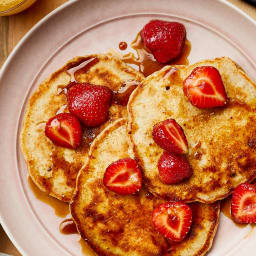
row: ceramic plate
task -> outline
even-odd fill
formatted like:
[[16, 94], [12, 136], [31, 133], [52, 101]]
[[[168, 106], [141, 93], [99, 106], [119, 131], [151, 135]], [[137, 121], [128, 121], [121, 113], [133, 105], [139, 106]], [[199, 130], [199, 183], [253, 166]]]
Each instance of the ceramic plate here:
[[[189, 61], [193, 63], [202, 59], [224, 56], [230, 56], [256, 81], [256, 53], [255, 49], [256, 25], [254, 21], [237, 9], [224, 1], [200, 0], [189, 1], [185, 0], [139, 0], [135, 1], [115, 0], [82, 0], [80, 1], [70, 1], [49, 15], [30, 31], [14, 50], [3, 67], [0, 79], [0, 122], [1, 126], [0, 161], [1, 165], [0, 182], [0, 199], [1, 222], [11, 239], [23, 255], [35, 255], [39, 256], [52, 255], [58, 256], [75, 255], [82, 255], [81, 248], [78, 235], [64, 235], [59, 232], [59, 223], [63, 220], [56, 216], [52, 207], [37, 199], [28, 183], [26, 166], [20, 150], [19, 137], [26, 104], [29, 97], [41, 81], [45, 79], [67, 61], [75, 56], [93, 53], [103, 53], [110, 48], [118, 50], [119, 41], [131, 42], [142, 26], [150, 20], [155, 18], [181, 22], [186, 26], [188, 38], [192, 45]], [[213, 247], [209, 255], [213, 256], [242, 255], [254, 255], [256, 248], [256, 232], [250, 226], [242, 228], [237, 227], [231, 220], [222, 215], [219, 227]]]

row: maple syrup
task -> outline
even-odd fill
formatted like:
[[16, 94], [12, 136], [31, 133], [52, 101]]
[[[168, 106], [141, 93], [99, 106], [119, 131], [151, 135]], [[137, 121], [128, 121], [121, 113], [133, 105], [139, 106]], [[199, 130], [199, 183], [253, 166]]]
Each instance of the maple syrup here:
[[77, 74], [86, 73], [91, 67], [99, 62], [99, 59], [96, 57], [87, 57], [89, 58], [84, 58], [78, 62], [74, 64], [71, 63], [66, 71], [70, 76], [70, 81], [68, 85], [64, 85], [62, 84], [58, 85], [57, 90], [57, 95], [60, 95], [64, 93], [67, 96], [68, 88], [73, 85], [71, 84], [77, 82], [76, 77]]
[[84, 59], [80, 62], [78, 62], [75, 66], [71, 66], [66, 72], [70, 75], [70, 83], [75, 82], [76, 82], [76, 78], [75, 77], [77, 73], [85, 73], [94, 65], [99, 62], [99, 59], [95, 57], [93, 58], [89, 57]]
[[119, 49], [122, 50], [126, 50], [127, 48], [127, 43], [125, 42], [120, 42], [119, 45]]
[[190, 41], [186, 40], [184, 48], [182, 53], [181, 56], [174, 60], [166, 64], [162, 64], [157, 62], [154, 57], [153, 55], [144, 45], [141, 38], [140, 33], [138, 33], [135, 39], [131, 44], [131, 48], [133, 48], [136, 52], [138, 57], [136, 58], [134, 54], [135, 53], [129, 53], [124, 55], [122, 58], [123, 61], [128, 64], [132, 64], [137, 66], [140, 72], [147, 76], [161, 69], [166, 65], [186, 65], [190, 64], [187, 58], [191, 50], [191, 45]]
[[67, 235], [74, 234], [78, 234], [77, 228], [72, 218], [68, 218], [70, 219], [66, 219], [61, 222], [59, 226], [59, 231], [63, 234]]
[[154, 195], [152, 193], [148, 192], [147, 191], [145, 197], [150, 200], [154, 199]]
[[131, 80], [130, 81], [126, 81], [117, 91], [113, 91], [113, 103], [121, 105], [127, 105], [129, 98], [132, 92], [135, 90], [139, 83], [137, 82], [139, 81]]
[[232, 218], [231, 213], [231, 198], [229, 197], [227, 198], [222, 201], [221, 202], [221, 210], [223, 214], [227, 217], [231, 219]]
[[83, 140], [84, 139], [86, 145], [90, 146], [93, 141], [100, 132], [101, 131], [99, 127], [85, 127], [84, 130]]
[[31, 190], [37, 199], [45, 203], [50, 206], [54, 209], [55, 213], [58, 217], [62, 217], [62, 218], [67, 216], [69, 212], [69, 207], [68, 203], [65, 203], [58, 200], [41, 191], [36, 185], [33, 181], [31, 177], [28, 177], [28, 183]]

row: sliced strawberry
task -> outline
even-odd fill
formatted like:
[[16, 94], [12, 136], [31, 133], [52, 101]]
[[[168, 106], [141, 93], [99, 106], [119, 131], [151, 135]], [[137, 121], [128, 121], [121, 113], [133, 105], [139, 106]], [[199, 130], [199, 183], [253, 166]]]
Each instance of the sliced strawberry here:
[[55, 145], [63, 147], [76, 149], [80, 144], [82, 136], [82, 129], [79, 120], [73, 115], [69, 113], [62, 113], [55, 116], [48, 120], [48, 121], [45, 128], [45, 133], [46, 135]]
[[119, 194], [123, 195], [132, 194], [140, 190], [140, 189], [142, 185], [142, 178], [141, 171], [136, 161], [130, 158], [124, 158], [126, 159], [121, 159], [115, 162], [114, 162], [108, 166], [105, 172], [103, 180], [104, 185], [110, 190]]
[[152, 133], [154, 141], [163, 149], [173, 153], [180, 154], [186, 154], [188, 151], [188, 144], [182, 128], [174, 119], [168, 119], [166, 120], [158, 123], [153, 127], [153, 131]]
[[154, 209], [153, 214], [153, 223], [156, 229], [161, 233], [167, 238], [173, 241], [178, 242], [182, 241], [186, 236], [190, 229], [192, 222], [192, 211], [190, 207], [186, 204], [182, 202], [168, 202], [158, 206], [158, 207]]
[[152, 20], [145, 25], [141, 32], [141, 37], [144, 44], [152, 53], [156, 60], [160, 63], [166, 63], [173, 60], [181, 55], [184, 47], [186, 36], [186, 31], [184, 25], [180, 23], [176, 22], [171, 22], [160, 20]]
[[184, 80], [183, 87], [184, 93], [188, 98], [191, 104], [199, 108], [209, 108], [223, 106], [227, 103], [227, 97], [221, 76], [218, 70], [211, 66], [201, 66], [195, 68], [189, 76]]
[[164, 152], [160, 158], [158, 162], [159, 177], [162, 182], [166, 184], [175, 184], [180, 182], [188, 178], [192, 175], [192, 170], [186, 157], [187, 156], [181, 155], [177, 155], [172, 153], [166, 152]]
[[235, 222], [240, 223], [256, 223], [256, 185], [254, 184], [244, 183], [237, 186], [232, 195], [231, 204], [231, 213], [233, 218]]
[[89, 127], [93, 127], [98, 126], [107, 121], [108, 117], [108, 112], [111, 104], [112, 98], [112, 91], [108, 87], [104, 86], [94, 85], [87, 83], [81, 84], [83, 83], [72, 83], [72, 86], [68, 90], [67, 99], [68, 97], [68, 107], [70, 112], [78, 117], [85, 125]]

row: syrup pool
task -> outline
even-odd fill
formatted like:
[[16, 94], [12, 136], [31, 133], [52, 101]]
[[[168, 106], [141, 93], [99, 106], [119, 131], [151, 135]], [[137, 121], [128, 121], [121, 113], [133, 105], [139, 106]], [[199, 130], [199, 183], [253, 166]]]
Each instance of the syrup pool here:
[[148, 76], [157, 71], [163, 68], [164, 66], [169, 65], [188, 65], [189, 63], [188, 57], [190, 53], [191, 49], [191, 45], [190, 41], [186, 39], [184, 48], [182, 53], [181, 56], [169, 63], [165, 64], [158, 63], [155, 59], [153, 55], [144, 45], [141, 38], [140, 33], [138, 33], [136, 37], [132, 42], [131, 44], [131, 48], [135, 50], [137, 55], [137, 57], [136, 58], [135, 54], [130, 52], [124, 55], [123, 55], [122, 59], [125, 63], [130, 64], [132, 64], [138, 67], [139, 71], [145, 75], [143, 76]]

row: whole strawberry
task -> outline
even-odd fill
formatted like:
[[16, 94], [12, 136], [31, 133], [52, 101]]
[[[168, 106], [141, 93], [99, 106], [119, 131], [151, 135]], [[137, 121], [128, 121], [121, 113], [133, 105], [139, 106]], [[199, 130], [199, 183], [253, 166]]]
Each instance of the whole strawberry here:
[[171, 22], [159, 20], [152, 20], [143, 27], [141, 34], [142, 40], [144, 44], [152, 53], [156, 60], [160, 63], [166, 63], [171, 61], [180, 56], [183, 50], [185, 42], [186, 36], [186, 31], [184, 25], [180, 23], [176, 22]]
[[98, 126], [105, 122], [108, 118], [108, 114], [112, 99], [112, 91], [108, 87], [104, 86], [94, 85], [87, 83], [74, 83], [68, 90], [67, 98], [68, 100], [68, 108], [70, 112], [78, 117], [85, 125], [89, 127], [93, 127]]
[[187, 159], [185, 155], [177, 155], [172, 153], [166, 152], [164, 152], [160, 158], [158, 162], [159, 177], [162, 182], [166, 184], [175, 184], [180, 182], [188, 178], [192, 175], [192, 170]]

